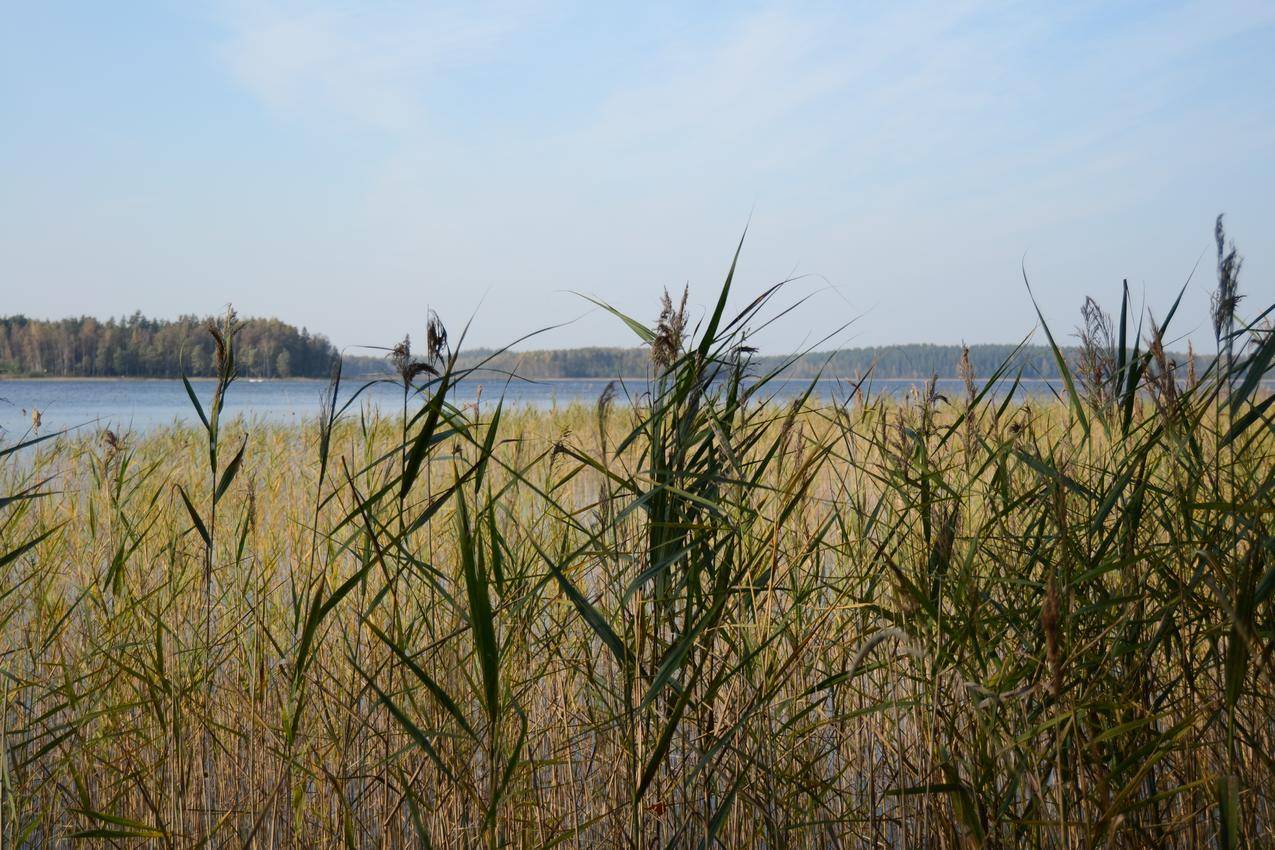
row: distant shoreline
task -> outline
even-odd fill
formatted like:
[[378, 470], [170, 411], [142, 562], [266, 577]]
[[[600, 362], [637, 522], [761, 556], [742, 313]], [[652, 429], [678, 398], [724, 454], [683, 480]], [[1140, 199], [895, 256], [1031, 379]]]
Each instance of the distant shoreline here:
[[[35, 381], [51, 383], [64, 382], [155, 382], [180, 381], [182, 376], [58, 376], [36, 375], [0, 375], [0, 383], [20, 381]], [[530, 383], [553, 381], [569, 381], [581, 383], [632, 382], [647, 381], [647, 376], [607, 377], [552, 376], [516, 377], [512, 380]], [[326, 384], [330, 379], [321, 377], [252, 378], [240, 377], [235, 383], [306, 383]], [[892, 382], [923, 382], [934, 378], [939, 381], [960, 381], [964, 378], [954, 375], [921, 376], [909, 377], [869, 378], [865, 383]], [[359, 375], [342, 377], [342, 384], [362, 382], [373, 380], [397, 380], [391, 375], [379, 376]], [[837, 381], [845, 383], [855, 383], [851, 378], [827, 376], [816, 379], [820, 382]], [[1057, 378], [1023, 377], [1020, 382], [1049, 382]], [[213, 382], [216, 377], [188, 377], [192, 383]], [[785, 378], [780, 376], [774, 380], [789, 381], [810, 381], [810, 377]], [[479, 378], [469, 378], [464, 382], [475, 383]], [[499, 382], [503, 383], [507, 376], [499, 375]]]
[[[174, 381], [180, 380], [181, 376], [168, 377], [146, 376], [60, 376], [38, 375], [19, 375], [7, 374], [0, 376], [0, 384], [16, 381], [64, 382], [81, 381], [106, 382], [118, 381], [139, 382], [151, 382]], [[215, 381], [216, 377], [191, 377], [187, 378], [193, 383]], [[312, 378], [290, 378], [288, 379], [269, 379], [273, 380], [307, 380], [320, 381], [326, 379]]]

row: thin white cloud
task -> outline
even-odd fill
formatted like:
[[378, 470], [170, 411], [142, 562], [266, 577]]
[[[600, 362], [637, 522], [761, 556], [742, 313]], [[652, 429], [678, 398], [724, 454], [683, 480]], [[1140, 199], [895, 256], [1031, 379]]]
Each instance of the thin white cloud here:
[[[365, 145], [357, 181], [341, 189], [341, 236], [305, 249], [321, 257], [314, 274], [368, 276], [453, 314], [472, 309], [471, 295], [495, 286], [483, 326], [498, 340], [562, 314], [558, 290], [582, 289], [620, 300], [664, 283], [713, 281], [719, 262], [711, 247], [732, 244], [751, 208], [755, 211], [740, 291], [797, 270], [819, 273], [891, 321], [907, 315], [912, 336], [1003, 338], [1004, 329], [943, 281], [960, 280], [979, 293], [1019, 296], [1018, 264], [1025, 250], [1041, 277], [1040, 296], [1062, 316], [1099, 274], [1168, 270], [1172, 279], [1208, 239], [1181, 223], [1189, 213], [1263, 203], [1252, 187], [1223, 184], [1218, 142], [1237, 163], [1260, 163], [1275, 131], [1254, 101], [1250, 77], [1235, 77], [1224, 51], [1272, 24], [1275, 6], [1189, 2], [1130, 11], [1090, 2], [1059, 9], [997, 0], [959, 2], [872, 6], [770, 4], [708, 15], [667, 7], [637, 15], [547, 9], [523, 6], [493, 5], [418, 9], [413, 6], [234, 7], [223, 54], [249, 91], [275, 108], [388, 129]], [[582, 38], [628, 23], [642, 32], [601, 47]], [[1235, 87], [1204, 98], [1191, 87], [1199, 80], [1235, 80]], [[1153, 231], [1178, 226], [1185, 242], [1162, 251]], [[910, 313], [918, 299], [935, 304], [935, 315]], [[484, 110], [483, 94], [502, 96], [501, 108]], [[880, 322], [878, 341], [901, 333]], [[528, 100], [509, 110], [510, 91]], [[580, 329], [576, 342], [598, 340]]]
[[[883, 122], [910, 113], [913, 120], [925, 120], [924, 110], [941, 105], [945, 94], [958, 94], [951, 71], [973, 56], [941, 41], [949, 30], [967, 18], [978, 4], [948, 5], [923, 15], [915, 7], [874, 15], [798, 10], [788, 7], [767, 7], [736, 20], [716, 43], [678, 45], [651, 60], [603, 103], [588, 134], [600, 144], [624, 144], [639, 158], [657, 157], [666, 152], [693, 151], [719, 161], [723, 154], [741, 145], [756, 152], [758, 144], [771, 146], [771, 155], [786, 153], [805, 136], [832, 132], [837, 139], [823, 138], [822, 145], [843, 143], [852, 128], [854, 140], [877, 134]], [[965, 76], [977, 68], [968, 64]]]
[[239, 80], [254, 94], [273, 107], [339, 120], [351, 120], [392, 130], [412, 129], [428, 119], [428, 89], [447, 71], [482, 63], [533, 16], [534, 7], [512, 0], [490, 2], [438, 4], [290, 3], [235, 3], [225, 6], [225, 22], [230, 34], [224, 46], [224, 58]]
[[[1099, 4], [1070, 10], [1079, 21], [1016, 3], [972, 1], [946, 4], [906, 3], [884, 9], [768, 6], [733, 20], [716, 41], [676, 44], [637, 67], [601, 104], [590, 127], [569, 129], [575, 149], [595, 150], [626, 167], [664, 171], [673, 163], [733, 171], [745, 180], [758, 169], [816, 167], [835, 180], [857, 175], [870, 182], [907, 183], [916, 172], [957, 157], [993, 171], [1003, 170], [1009, 160], [1041, 165], [1058, 156], [1094, 157], [1116, 128], [1132, 126], [1174, 103], [1196, 53], [1275, 21], [1275, 6], [1247, 2], [1182, 4], [1145, 15], [1133, 29]], [[1069, 26], [1077, 43], [1068, 51], [1044, 56]], [[1177, 121], [1187, 123], [1198, 116], [1181, 114]]]

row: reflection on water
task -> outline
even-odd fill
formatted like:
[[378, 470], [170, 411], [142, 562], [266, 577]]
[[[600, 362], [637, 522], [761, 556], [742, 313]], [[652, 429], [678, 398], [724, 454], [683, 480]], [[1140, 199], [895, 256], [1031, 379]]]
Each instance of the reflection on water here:
[[[40, 420], [40, 434], [80, 426], [139, 432], [176, 422], [192, 424], [198, 420], [180, 380], [61, 379], [57, 380], [0, 380], [0, 439], [10, 443], [32, 430], [33, 414]], [[259, 422], [290, 423], [318, 415], [326, 381], [307, 379], [259, 381], [240, 380], [231, 386], [224, 416], [244, 415]], [[494, 403], [503, 393], [507, 403], [545, 409], [577, 402], [593, 405], [607, 381], [596, 379], [561, 379], [505, 382], [501, 379], [488, 382], [469, 380], [456, 387], [451, 396], [457, 404], [472, 403], [480, 397], [484, 407]], [[401, 386], [381, 382], [363, 391], [349, 409], [355, 412], [364, 404], [385, 411], [396, 410], [403, 400]], [[792, 379], [767, 386], [766, 395], [782, 402], [805, 391], [807, 382]], [[817, 382], [815, 395], [823, 401], [844, 400], [852, 385], [829, 379]], [[872, 392], [903, 396], [924, 381], [874, 381]], [[961, 381], [938, 381], [938, 391], [954, 399], [965, 396]], [[208, 404], [215, 384], [210, 380], [195, 380], [191, 382], [202, 403]], [[1046, 382], [1025, 382], [1018, 392], [1027, 395], [1052, 392]], [[365, 382], [351, 379], [342, 383], [341, 402], [348, 400]], [[630, 399], [646, 391], [645, 381], [625, 382]], [[618, 393], [616, 403], [624, 403], [625, 392]]]

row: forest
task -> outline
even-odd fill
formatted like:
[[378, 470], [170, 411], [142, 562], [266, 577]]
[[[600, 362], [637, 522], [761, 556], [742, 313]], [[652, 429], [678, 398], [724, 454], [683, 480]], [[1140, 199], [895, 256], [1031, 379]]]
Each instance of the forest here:
[[[990, 375], [1008, 363], [1012, 375], [1020, 371], [1023, 379], [1054, 379], [1060, 376], [1056, 359], [1048, 345], [980, 344], [970, 345], [902, 344], [805, 353], [801, 355], [753, 355], [749, 371], [757, 377], [775, 372], [784, 377], [806, 379], [820, 376], [854, 380], [867, 376], [879, 380], [945, 378], [960, 378], [964, 357], [974, 374]], [[509, 372], [527, 379], [558, 378], [641, 378], [648, 375], [651, 354], [648, 348], [588, 347], [584, 348], [517, 351], [496, 351], [485, 347], [461, 353], [458, 363], [462, 368], [479, 368], [490, 373]], [[346, 375], [386, 374], [393, 369], [384, 358], [347, 355], [344, 360]], [[1168, 353], [1169, 362], [1187, 378], [1189, 358], [1194, 357], [1197, 372], [1207, 368], [1209, 360], [1201, 356]], [[1061, 349], [1070, 365], [1083, 371], [1083, 347], [1063, 345]]]
[[[176, 377], [182, 374], [204, 377], [215, 374], [213, 343], [207, 331], [207, 320], [188, 314], [173, 320], [147, 318], [137, 311], [126, 318], [100, 320], [90, 317], [42, 320], [18, 316], [0, 317], [0, 375], [43, 377]], [[271, 318], [247, 318], [239, 331], [238, 372], [245, 377], [278, 378], [327, 376], [336, 350], [327, 338]]]
[[[209, 320], [187, 314], [174, 320], [147, 318], [137, 311], [126, 318], [100, 320], [90, 317], [43, 321], [20, 316], [0, 317], [0, 376], [23, 377], [206, 377], [213, 374], [213, 347], [206, 329]], [[788, 378], [809, 378], [818, 375], [854, 380], [866, 375], [883, 380], [957, 377], [965, 350], [974, 374], [991, 374], [1007, 362], [1026, 379], [1050, 379], [1059, 377], [1058, 365], [1048, 345], [978, 344], [973, 345], [901, 344], [789, 355], [753, 355], [751, 371], [758, 376], [778, 370]], [[520, 351], [474, 348], [460, 355], [460, 368], [480, 367], [485, 374], [516, 373], [523, 378], [639, 378], [647, 375], [651, 357], [647, 347], [585, 347]], [[272, 318], [241, 319], [237, 368], [240, 376], [254, 378], [328, 377], [337, 349], [326, 337]], [[388, 357], [346, 351], [342, 359], [347, 376], [381, 376], [394, 372]], [[1062, 347], [1069, 362], [1081, 367], [1079, 347]], [[1197, 370], [1207, 368], [1207, 359], [1196, 358]], [[1178, 364], [1187, 364], [1186, 356], [1170, 355]]]

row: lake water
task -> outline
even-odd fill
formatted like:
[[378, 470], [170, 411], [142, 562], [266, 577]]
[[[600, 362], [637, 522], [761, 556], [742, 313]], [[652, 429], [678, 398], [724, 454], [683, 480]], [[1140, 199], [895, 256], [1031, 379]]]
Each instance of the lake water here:
[[[0, 380], [0, 441], [11, 442], [30, 432], [33, 410], [40, 411], [42, 434], [73, 427], [105, 428], [137, 432], [175, 423], [195, 424], [199, 422], [181, 381], [154, 379]], [[254, 381], [239, 380], [230, 387], [224, 416], [242, 415], [263, 422], [293, 423], [317, 416], [326, 381], [314, 379]], [[557, 379], [513, 382], [506, 388], [503, 381], [463, 381], [451, 396], [456, 403], [471, 403], [480, 395], [484, 407], [494, 404], [503, 389], [507, 403], [545, 409], [577, 402], [593, 405], [607, 382], [599, 379]], [[363, 404], [392, 412], [402, 404], [401, 387], [383, 382], [364, 392], [350, 409], [356, 413]], [[817, 393], [824, 401], [845, 399], [850, 387], [846, 382], [825, 379], [817, 383]], [[793, 380], [771, 384], [768, 393], [782, 402], [804, 391], [807, 382]], [[924, 381], [874, 381], [873, 392], [901, 396]], [[214, 385], [212, 380], [191, 380], [197, 395], [207, 407]], [[964, 386], [958, 381], [939, 381], [939, 391], [955, 398], [964, 397]], [[1046, 382], [1026, 382], [1018, 392], [1032, 396], [1050, 392]], [[342, 383], [341, 401], [348, 399], [364, 382], [353, 378]], [[643, 381], [625, 383], [634, 396], [645, 389]], [[625, 397], [621, 390], [615, 401], [622, 403]]]

